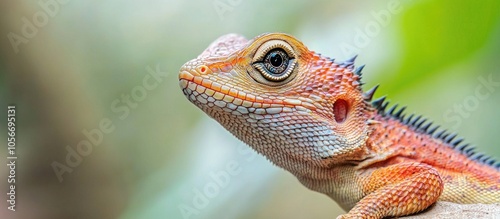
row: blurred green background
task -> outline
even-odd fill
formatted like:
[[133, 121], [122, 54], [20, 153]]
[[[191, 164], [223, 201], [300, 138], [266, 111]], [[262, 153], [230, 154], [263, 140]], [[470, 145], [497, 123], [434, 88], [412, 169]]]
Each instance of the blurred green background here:
[[[0, 218], [118, 218], [122, 219], [145, 218], [330, 218], [343, 212], [336, 203], [325, 196], [306, 189], [290, 174], [274, 166], [239, 142], [185, 99], [178, 85], [177, 73], [182, 64], [198, 55], [216, 38], [227, 33], [239, 33], [251, 38], [264, 32], [286, 32], [300, 39], [313, 50], [341, 61], [359, 53], [357, 64], [366, 64], [364, 80], [367, 88], [382, 84], [376, 96], [387, 94], [391, 100], [408, 106], [409, 112], [418, 112], [451, 130], [459, 133], [483, 152], [500, 158], [500, 148], [497, 138], [500, 133], [500, 86], [494, 83], [485, 88], [484, 81], [500, 82], [498, 63], [500, 56], [500, 1], [407, 1], [403, 0], [349, 1], [246, 1], [242, 0], [152, 1], [42, 1], [4, 1], [0, 3], [1, 20], [0, 93], [2, 110], [10, 103], [17, 106], [17, 208], [15, 213], [10, 212], [5, 201], [0, 211]], [[71, 167], [66, 161], [69, 151], [77, 150], [82, 141], [89, 140], [84, 133], [97, 129], [103, 121], [112, 127], [90, 151]], [[53, 166], [56, 162], [71, 169], [58, 178]], [[7, 192], [7, 169], [0, 169], [2, 191]], [[0, 132], [6, 133], [6, 122], [2, 118]], [[0, 151], [1, 159], [7, 158], [7, 148]], [[6, 135], [2, 133], [0, 140], [6, 143]], [[145, 87], [145, 80], [156, 86]]]

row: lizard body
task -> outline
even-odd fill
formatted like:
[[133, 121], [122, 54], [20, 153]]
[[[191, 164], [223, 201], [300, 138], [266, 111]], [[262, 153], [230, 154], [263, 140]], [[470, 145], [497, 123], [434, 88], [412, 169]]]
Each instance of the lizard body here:
[[289, 35], [277, 33], [259, 35], [250, 41], [236, 34], [229, 34], [221, 37], [214, 42], [200, 55], [182, 66], [179, 73], [179, 81], [182, 91], [190, 101], [218, 122], [234, 135], [274, 163], [295, 175], [301, 183], [310, 189], [327, 195], [336, 201], [347, 213], [338, 218], [378, 218], [407, 215], [422, 211], [439, 200], [460, 203], [500, 203], [500, 164], [489, 157], [476, 153], [468, 144], [462, 143], [462, 139], [443, 131], [436, 131], [438, 127], [418, 116], [404, 116], [404, 107], [398, 109], [396, 104], [388, 110], [388, 102], [383, 98], [372, 101], [376, 87], [363, 93], [361, 85], [361, 67], [354, 68], [354, 58], [341, 63], [311, 51], [297, 39]]

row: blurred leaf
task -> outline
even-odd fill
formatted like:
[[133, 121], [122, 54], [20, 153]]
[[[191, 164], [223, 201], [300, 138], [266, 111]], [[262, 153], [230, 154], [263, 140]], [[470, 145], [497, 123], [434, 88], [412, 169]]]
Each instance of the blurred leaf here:
[[484, 47], [492, 33], [498, 26], [498, 22], [500, 17], [500, 1], [490, 1], [480, 4], [474, 1], [464, 1], [459, 4], [455, 1], [447, 0], [441, 1], [426, 1], [423, 3], [418, 3], [405, 11], [399, 23], [401, 34], [403, 56], [401, 61], [402, 65], [399, 69], [395, 68], [398, 73], [394, 77], [390, 78], [391, 81], [385, 89], [391, 90], [391, 93], [397, 92], [402, 89], [404, 85], [428, 79], [444, 68], [464, 60], [480, 49]]

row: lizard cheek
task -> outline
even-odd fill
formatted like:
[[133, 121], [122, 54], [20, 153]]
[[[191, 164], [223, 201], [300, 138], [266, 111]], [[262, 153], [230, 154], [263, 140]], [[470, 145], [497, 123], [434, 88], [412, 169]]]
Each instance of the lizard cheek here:
[[340, 99], [334, 102], [333, 109], [334, 117], [337, 123], [342, 123], [346, 120], [349, 108], [348, 102], [342, 99]]

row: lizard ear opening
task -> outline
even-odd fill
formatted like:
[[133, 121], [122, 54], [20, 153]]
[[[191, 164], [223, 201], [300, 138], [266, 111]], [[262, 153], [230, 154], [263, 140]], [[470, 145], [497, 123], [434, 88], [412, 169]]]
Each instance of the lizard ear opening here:
[[252, 73], [256, 71], [249, 71], [250, 75], [258, 82], [269, 85], [280, 85], [287, 82], [293, 77], [295, 69], [297, 65], [296, 55], [292, 47], [286, 42], [282, 40], [271, 40], [262, 44], [256, 51], [252, 60], [252, 66], [259, 74]]
[[342, 123], [346, 120], [348, 113], [349, 109], [349, 105], [348, 102], [342, 99], [336, 100], [333, 106], [333, 111], [334, 117], [337, 123]]

